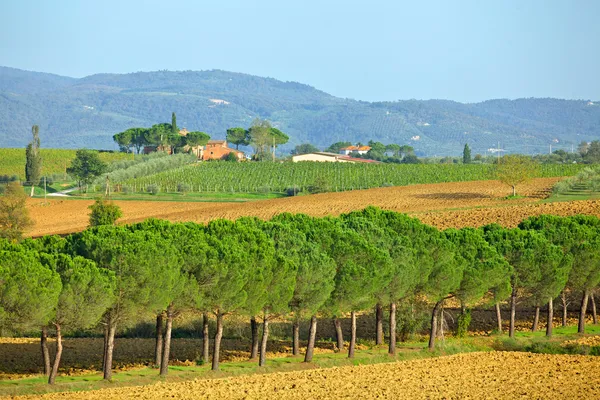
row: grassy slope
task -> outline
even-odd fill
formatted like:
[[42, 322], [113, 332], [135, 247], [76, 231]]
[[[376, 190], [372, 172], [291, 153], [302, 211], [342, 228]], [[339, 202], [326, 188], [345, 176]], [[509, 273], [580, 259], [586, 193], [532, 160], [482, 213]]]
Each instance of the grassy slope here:
[[[348, 365], [361, 365], [441, 356], [465, 352], [482, 351], [523, 351], [532, 344], [547, 345], [552, 349], [558, 349], [561, 342], [579, 338], [575, 326], [554, 328], [554, 336], [550, 339], [545, 338], [543, 331], [534, 332], [517, 332], [515, 339], [497, 335], [487, 336], [470, 336], [463, 339], [448, 338], [444, 341], [438, 341], [438, 348], [434, 353], [426, 350], [427, 343], [423, 340], [398, 343], [398, 355], [391, 359], [387, 354], [387, 348], [381, 346], [357, 351], [354, 359], [348, 359], [346, 353], [333, 353], [315, 354], [313, 363], [304, 365], [302, 356], [268, 359], [266, 367], [258, 368], [256, 361], [222, 363], [220, 372], [212, 372], [209, 365], [201, 366], [170, 366], [167, 381], [173, 382], [197, 379], [213, 379], [245, 374], [281, 372], [317, 368], [327, 368]], [[146, 367], [114, 373], [113, 382], [103, 382], [101, 373], [93, 373], [76, 376], [59, 376], [56, 385], [52, 387], [46, 384], [46, 378], [42, 376], [0, 381], [0, 396], [9, 396], [52, 392], [81, 391], [123, 386], [133, 386], [149, 384], [165, 381], [164, 378], [159, 377], [156, 369]], [[600, 325], [591, 325], [585, 328], [589, 335], [600, 335]]]

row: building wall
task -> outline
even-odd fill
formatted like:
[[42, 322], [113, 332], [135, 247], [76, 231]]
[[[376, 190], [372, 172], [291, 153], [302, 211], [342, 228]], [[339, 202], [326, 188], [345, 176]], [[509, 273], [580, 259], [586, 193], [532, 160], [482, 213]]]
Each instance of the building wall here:
[[342, 159], [335, 156], [331, 156], [319, 154], [310, 153], [310, 154], [297, 155], [292, 157], [293, 162], [305, 161], [328, 162], [349, 162], [346, 160]]

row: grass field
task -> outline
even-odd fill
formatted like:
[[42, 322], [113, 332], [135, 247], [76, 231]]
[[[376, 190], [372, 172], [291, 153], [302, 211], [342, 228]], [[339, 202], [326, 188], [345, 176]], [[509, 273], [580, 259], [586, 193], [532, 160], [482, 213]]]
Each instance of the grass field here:
[[[42, 164], [42, 175], [51, 176], [56, 175], [59, 179], [61, 176], [66, 179], [66, 169], [75, 157], [76, 150], [64, 149], [49, 149], [41, 148]], [[0, 175], [18, 176], [21, 180], [25, 180], [25, 169], [26, 157], [24, 148], [0, 148]], [[100, 152], [100, 158], [105, 162], [111, 162], [116, 160], [120, 160], [132, 157], [132, 154], [104, 152]]]

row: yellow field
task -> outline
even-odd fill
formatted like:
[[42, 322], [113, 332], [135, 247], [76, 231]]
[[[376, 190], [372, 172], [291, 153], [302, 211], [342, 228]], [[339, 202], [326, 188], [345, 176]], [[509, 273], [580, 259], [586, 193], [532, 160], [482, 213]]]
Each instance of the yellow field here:
[[46, 399], [97, 399], [101, 400], [118, 399], [162, 399], [166, 398], [183, 399], [264, 399], [268, 398], [285, 399], [368, 399], [377, 398], [400, 399], [568, 399], [582, 398], [591, 399], [600, 398], [600, 362], [597, 357], [498, 352], [461, 354], [445, 357], [363, 366], [354, 366], [261, 375], [249, 375], [223, 379], [206, 379], [175, 383], [161, 383], [147, 386], [107, 389], [89, 392], [53, 394], [34, 397]]
[[[219, 218], [235, 219], [242, 216], [253, 216], [268, 219], [281, 212], [304, 213], [315, 216], [337, 215], [366, 207], [371, 205], [416, 216], [426, 223], [442, 228], [450, 227], [479, 226], [493, 222], [497, 222], [509, 226], [514, 226], [526, 216], [547, 213], [567, 216], [580, 213], [600, 216], [600, 200], [563, 203], [539, 204], [538, 201], [546, 196], [558, 178], [539, 178], [518, 188], [524, 198], [510, 201], [502, 199], [512, 192], [510, 188], [495, 181], [485, 181], [416, 185], [336, 193], [331, 193], [239, 203], [208, 203], [141, 201], [117, 201], [124, 214], [121, 223], [139, 222], [151, 217], [177, 221], [193, 221], [203, 223]], [[46, 203], [39, 199], [28, 200], [28, 207], [35, 226], [28, 234], [35, 237], [47, 234], [60, 234], [83, 230], [88, 225], [90, 200], [50, 200]]]

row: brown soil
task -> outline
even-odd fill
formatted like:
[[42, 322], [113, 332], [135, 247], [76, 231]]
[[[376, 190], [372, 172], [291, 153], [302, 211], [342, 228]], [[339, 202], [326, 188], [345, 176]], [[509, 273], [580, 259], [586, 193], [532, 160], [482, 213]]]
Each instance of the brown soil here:
[[[567, 203], [535, 204], [547, 195], [551, 187], [559, 178], [540, 178], [520, 187], [519, 191], [525, 198], [516, 200], [503, 200], [512, 191], [507, 186], [495, 181], [482, 181], [418, 185], [374, 189], [337, 193], [332, 193], [241, 203], [207, 203], [140, 201], [116, 201], [123, 211], [122, 223], [138, 222], [151, 217], [177, 221], [193, 221], [203, 223], [219, 218], [235, 219], [242, 216], [254, 216], [267, 219], [281, 212], [304, 213], [316, 216], [337, 215], [373, 205], [386, 209], [413, 214], [427, 223], [443, 228], [448, 227], [479, 226], [493, 222], [513, 226], [526, 216], [547, 213], [566, 215], [581, 213], [600, 215], [600, 201], [582, 201]], [[28, 200], [28, 208], [35, 225], [29, 235], [34, 237], [50, 234], [63, 234], [83, 230], [88, 225], [90, 200], [49, 200], [46, 204], [40, 199]]]
[[161, 383], [138, 387], [118, 388], [76, 393], [49, 394], [35, 398], [55, 399], [68, 397], [72, 399], [118, 399], [133, 398], [156, 399], [169, 398], [184, 399], [189, 398], [226, 399], [337, 399], [341, 398], [440, 399], [477, 399], [554, 398], [559, 399], [600, 398], [600, 376], [597, 372], [600, 367], [598, 357], [493, 352], [463, 354], [439, 358], [363, 366], [355, 366], [281, 373], [248, 375], [223, 379], [198, 379], [193, 381], [174, 383]]

